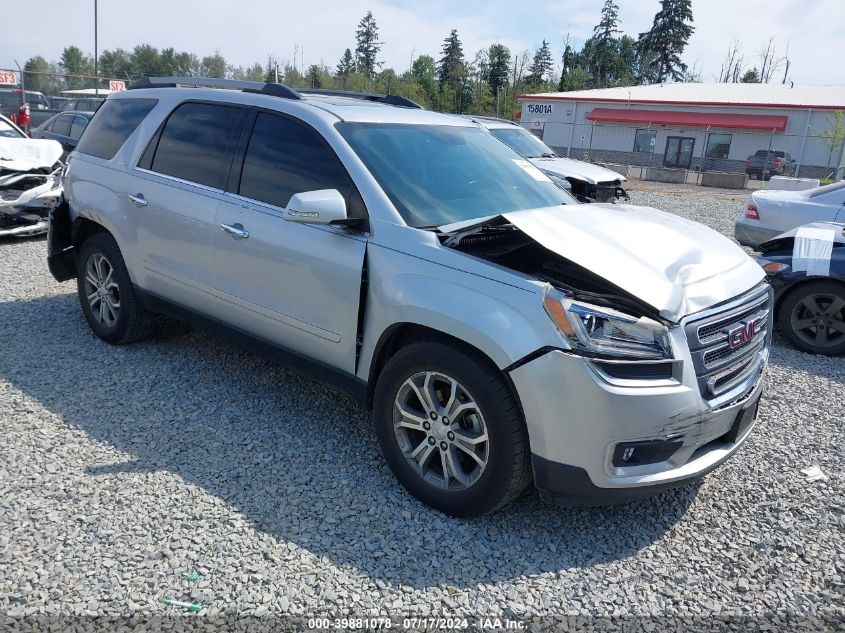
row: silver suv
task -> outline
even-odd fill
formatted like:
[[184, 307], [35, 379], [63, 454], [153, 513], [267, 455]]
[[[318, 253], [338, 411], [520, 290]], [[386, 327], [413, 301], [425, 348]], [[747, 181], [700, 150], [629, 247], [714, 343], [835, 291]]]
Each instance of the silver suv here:
[[578, 204], [540, 170], [469, 119], [424, 111], [400, 97], [294, 91], [281, 85], [192, 78], [148, 79], [108, 98], [91, 121], [69, 163], [64, 182], [67, 202], [51, 215], [48, 264], [57, 280], [76, 278], [82, 311], [94, 334], [115, 345], [136, 341], [149, 334], [154, 313], [215, 329], [353, 393], [372, 411], [384, 458], [404, 487], [424, 502], [454, 516], [472, 516], [497, 509], [519, 495], [532, 479], [544, 498], [566, 503], [608, 503], [654, 493], [701, 477], [737, 450], [754, 423], [770, 339], [770, 292], [759, 266], [730, 241], [705, 227], [653, 209], [619, 204]]

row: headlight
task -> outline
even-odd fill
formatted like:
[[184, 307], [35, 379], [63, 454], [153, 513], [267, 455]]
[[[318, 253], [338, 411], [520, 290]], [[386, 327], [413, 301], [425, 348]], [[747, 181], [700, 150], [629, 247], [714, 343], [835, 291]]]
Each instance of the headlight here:
[[668, 329], [656, 321], [643, 317], [638, 318], [618, 311], [577, 301], [548, 286], [544, 296], [544, 307], [557, 328], [574, 350], [587, 356], [651, 360], [671, 359]]
[[763, 268], [767, 275], [773, 275], [790, 269], [790, 265], [766, 259], [762, 257], [754, 257], [755, 261]]

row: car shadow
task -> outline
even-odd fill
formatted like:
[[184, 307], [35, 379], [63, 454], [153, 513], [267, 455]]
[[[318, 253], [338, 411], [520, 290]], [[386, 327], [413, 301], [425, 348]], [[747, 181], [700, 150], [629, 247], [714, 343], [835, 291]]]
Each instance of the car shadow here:
[[369, 414], [348, 397], [281, 368], [219, 339], [166, 320], [149, 342], [113, 348], [94, 337], [83, 320], [75, 295], [67, 294], [0, 304], [0, 379], [36, 400], [68, 426], [126, 453], [128, 458], [111, 464], [90, 463], [84, 476], [107, 478], [129, 473], [167, 471], [219, 498], [265, 533], [383, 582], [423, 587], [446, 585], [461, 587], [516, 578], [523, 575], [592, 566], [629, 557], [656, 541], [683, 517], [699, 490], [693, 485], [625, 505], [599, 508], [561, 508], [542, 503], [533, 490], [499, 512], [473, 520], [453, 519], [428, 508], [406, 494], [381, 459]]

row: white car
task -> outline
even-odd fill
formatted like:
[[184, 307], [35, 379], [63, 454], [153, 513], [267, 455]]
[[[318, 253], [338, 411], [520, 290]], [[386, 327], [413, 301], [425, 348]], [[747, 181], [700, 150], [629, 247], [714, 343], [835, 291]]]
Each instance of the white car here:
[[753, 192], [749, 198], [745, 208], [737, 219], [735, 225], [735, 237], [740, 244], [754, 248], [780, 234], [806, 224], [821, 221], [828, 222], [845, 221], [845, 181], [801, 191], [763, 190]]
[[529, 131], [513, 122], [489, 117], [469, 116], [470, 119], [490, 131], [492, 135], [509, 146], [542, 171], [556, 183], [568, 191], [581, 202], [612, 202], [619, 198], [629, 199], [621, 184], [626, 181], [626, 177], [612, 170], [586, 162], [559, 156], [541, 140]]
[[0, 237], [23, 237], [41, 234], [47, 231], [49, 211], [60, 202], [62, 194], [60, 175], [62, 164], [59, 160], [62, 153], [61, 145], [55, 140], [37, 140], [28, 138], [20, 128], [7, 118], [0, 115]]

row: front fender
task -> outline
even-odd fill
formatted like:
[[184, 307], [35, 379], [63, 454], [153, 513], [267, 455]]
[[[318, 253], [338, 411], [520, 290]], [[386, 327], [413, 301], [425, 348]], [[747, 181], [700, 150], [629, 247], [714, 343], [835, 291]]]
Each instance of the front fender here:
[[359, 378], [367, 381], [378, 343], [384, 334], [398, 324], [416, 324], [449, 335], [463, 341], [484, 353], [498, 368], [503, 369], [540, 348], [551, 346], [561, 347], [562, 342], [543, 309], [541, 289], [529, 290], [387, 249], [371, 248], [368, 253], [369, 279], [363, 331], [363, 340], [357, 373]]

